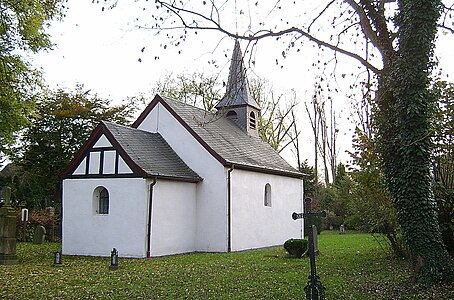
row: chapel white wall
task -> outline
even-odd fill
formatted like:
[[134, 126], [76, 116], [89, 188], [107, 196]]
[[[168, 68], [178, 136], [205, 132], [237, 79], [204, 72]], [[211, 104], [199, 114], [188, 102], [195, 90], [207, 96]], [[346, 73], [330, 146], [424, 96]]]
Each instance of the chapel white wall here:
[[158, 256], [176, 254], [180, 253], [193, 252], [196, 250], [195, 244], [196, 234], [196, 183], [179, 182], [166, 180], [158, 180], [153, 188], [152, 207], [152, 223], [151, 246], [151, 256]]
[[[62, 252], [66, 255], [110, 256], [110, 251], [115, 247], [121, 257], [145, 257], [146, 253], [146, 222], [148, 191], [146, 180], [139, 178], [86, 179], [64, 179], [63, 184], [63, 229]], [[109, 193], [109, 214], [105, 215], [96, 214], [93, 203], [93, 191], [100, 186], [105, 187]]]
[[[232, 241], [232, 251], [258, 248], [278, 245], [282, 245], [288, 238], [302, 238], [303, 223], [301, 219], [296, 221], [291, 218], [292, 212], [302, 212], [303, 192], [303, 183], [300, 179], [236, 169], [231, 174]], [[271, 186], [271, 207], [264, 206], [264, 196], [265, 186], [268, 182]]]
[[196, 193], [196, 226], [195, 245], [196, 251], [219, 252], [223, 252], [227, 251], [227, 240], [226, 181], [224, 168], [162, 105], [158, 103], [143, 121], [138, 128], [147, 131], [160, 133], [167, 142], [189, 167], [204, 179], [197, 184]]

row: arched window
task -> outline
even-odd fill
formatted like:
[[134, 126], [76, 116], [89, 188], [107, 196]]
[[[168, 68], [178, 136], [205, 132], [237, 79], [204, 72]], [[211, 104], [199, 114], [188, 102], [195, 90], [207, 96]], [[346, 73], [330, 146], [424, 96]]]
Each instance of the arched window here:
[[95, 210], [97, 214], [109, 214], [109, 193], [107, 189], [103, 187], [99, 187], [95, 189], [93, 196], [93, 205]]
[[251, 129], [255, 129], [256, 127], [256, 117], [254, 112], [250, 112], [249, 119], [249, 124]]
[[108, 214], [109, 212], [109, 194], [106, 188], [104, 188], [100, 191], [99, 202], [99, 214]]
[[235, 111], [231, 110], [232, 111], [229, 111], [226, 115], [227, 118], [233, 120], [237, 120], [238, 118], [237, 113]]
[[268, 182], [265, 186], [264, 197], [264, 205], [268, 207], [271, 207], [271, 186]]

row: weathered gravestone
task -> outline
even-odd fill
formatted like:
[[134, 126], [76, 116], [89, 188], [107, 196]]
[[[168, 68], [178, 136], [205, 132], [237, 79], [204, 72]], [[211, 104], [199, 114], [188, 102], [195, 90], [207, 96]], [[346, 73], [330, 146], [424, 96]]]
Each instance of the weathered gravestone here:
[[16, 253], [16, 215], [14, 209], [10, 205], [11, 189], [8, 187], [4, 187], [0, 193], [0, 202], [4, 203], [0, 210], [0, 265], [11, 265], [18, 264]]
[[33, 241], [34, 244], [43, 244], [45, 239], [46, 231], [45, 227], [44, 227], [40, 225], [40, 226], [35, 227]]
[[117, 270], [118, 268], [118, 250], [115, 248], [113, 248], [111, 252], [111, 265], [109, 267], [110, 270]]
[[318, 231], [316, 225], [312, 225], [312, 233], [314, 248], [314, 254], [317, 255], [318, 255], [319, 251], [318, 246]]
[[346, 232], [345, 226], [344, 225], [340, 225], [339, 232], [341, 234], [345, 234]]

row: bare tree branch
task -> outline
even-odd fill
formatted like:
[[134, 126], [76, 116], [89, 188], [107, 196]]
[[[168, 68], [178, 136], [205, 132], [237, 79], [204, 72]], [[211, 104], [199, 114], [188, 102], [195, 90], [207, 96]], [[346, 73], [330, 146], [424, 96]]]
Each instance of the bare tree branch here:
[[366, 13], [364, 10], [356, 1], [352, 0], [343, 0], [347, 3], [355, 10], [358, 15], [360, 19], [361, 28], [362, 28], [364, 34], [369, 38], [373, 45], [379, 49], [378, 39], [378, 35], [377, 34], [373, 29]]
[[326, 11], [336, 0], [331, 0], [333, 1], [330, 1], [318, 15], [318, 16], [313, 19], [309, 25], [307, 29], [307, 33], [308, 31], [309, 33], [312, 26]]
[[448, 27], [444, 25], [440, 25], [439, 27], [443, 29], [447, 30], [452, 34], [454, 34], [454, 28]]
[[[208, 30], [218, 31], [226, 35], [237, 39], [241, 39], [251, 41], [257, 40], [269, 37], [277, 37], [292, 34], [297, 34], [302, 36], [322, 47], [344, 54], [356, 60], [364, 66], [377, 74], [381, 74], [381, 70], [377, 67], [358, 54], [339, 47], [323, 40], [317, 38], [305, 30], [295, 27], [274, 31], [270, 30], [261, 30], [245, 35], [231, 32], [220, 25], [220, 22], [218, 22], [209, 17], [204, 16], [202, 13], [175, 6], [174, 2], [170, 3], [163, 1], [156, 0], [156, 3], [167, 9], [180, 20], [182, 26], [177, 26], [153, 28], [150, 29], [158, 29], [162, 30], [175, 29]], [[213, 26], [206, 26], [200, 25], [196, 20], [192, 20], [190, 23], [185, 20], [182, 13], [199, 18], [203, 21], [206, 21]], [[352, 0], [344, 0], [348, 2]]]

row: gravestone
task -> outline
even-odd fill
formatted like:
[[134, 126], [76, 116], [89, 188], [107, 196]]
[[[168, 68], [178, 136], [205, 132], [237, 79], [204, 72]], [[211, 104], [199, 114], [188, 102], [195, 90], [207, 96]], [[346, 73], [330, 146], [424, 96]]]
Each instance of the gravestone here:
[[314, 247], [314, 254], [317, 255], [318, 255], [319, 251], [318, 246], [318, 231], [316, 225], [312, 225], [312, 232]]
[[113, 248], [111, 252], [111, 265], [109, 267], [110, 270], [117, 270], [118, 268], [118, 250], [115, 248]]
[[4, 205], [0, 209], [0, 265], [11, 265], [18, 264], [16, 253], [16, 215], [14, 210], [11, 206], [11, 189], [8, 187], [4, 187], [0, 193], [0, 197]]
[[53, 242], [55, 241], [54, 232], [55, 234], [55, 208], [51, 207], [47, 207], [46, 210], [47, 214], [49, 215], [49, 219], [53, 221], [49, 223], [49, 233], [47, 233], [47, 237], [48, 241]]
[[43, 244], [45, 239], [46, 231], [45, 227], [44, 227], [40, 225], [40, 226], [35, 227], [33, 241], [34, 244]]
[[339, 232], [341, 234], [345, 234], [346, 232], [345, 226], [344, 225], [340, 225]]

